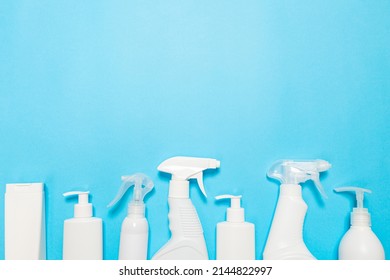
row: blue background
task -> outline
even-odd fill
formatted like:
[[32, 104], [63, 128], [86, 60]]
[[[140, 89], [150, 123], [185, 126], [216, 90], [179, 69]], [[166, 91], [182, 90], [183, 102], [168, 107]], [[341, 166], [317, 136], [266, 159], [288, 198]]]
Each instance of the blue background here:
[[[109, 212], [105, 207], [115, 195], [121, 183], [120, 176], [140, 172], [148, 174], [155, 182], [155, 189], [146, 201], [150, 230], [149, 258], [169, 239], [167, 197], [169, 177], [157, 172], [156, 167], [167, 158], [178, 155], [218, 158], [221, 162], [220, 171], [205, 173], [205, 184], [209, 199], [204, 199], [197, 187], [191, 187], [191, 196], [203, 225], [210, 258], [215, 259], [215, 224], [224, 220], [227, 203], [215, 202], [214, 196], [225, 193], [242, 194], [247, 220], [256, 224], [256, 257], [261, 258], [278, 196], [278, 184], [266, 178], [265, 173], [275, 160], [285, 158], [311, 159], [320, 158], [330, 161], [334, 166], [321, 178], [329, 199], [322, 200], [311, 183], [304, 184], [303, 196], [309, 207], [304, 230], [305, 242], [318, 259], [336, 259], [338, 243], [349, 226], [349, 212], [354, 203], [354, 196], [335, 194], [331, 189], [345, 185], [355, 185], [372, 189], [365, 201], [372, 215], [373, 228], [390, 258], [390, 176], [390, 128], [390, 1], [197, 1], [0, 1], [0, 160], [0, 201], [3, 206], [6, 183], [29, 182], [44, 182], [46, 186], [47, 220], [47, 255], [49, 259], [61, 259], [63, 221], [73, 216], [73, 200], [64, 200], [62, 192], [77, 189], [90, 189], [96, 216], [104, 219], [104, 259], [117, 259], [120, 228], [131, 194], [113, 211]], [[0, 207], [0, 258], [4, 258], [4, 210]]]

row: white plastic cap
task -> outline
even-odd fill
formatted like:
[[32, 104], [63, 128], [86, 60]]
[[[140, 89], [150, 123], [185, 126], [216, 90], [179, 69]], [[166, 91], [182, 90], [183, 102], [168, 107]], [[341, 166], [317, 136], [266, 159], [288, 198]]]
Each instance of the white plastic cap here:
[[356, 226], [371, 226], [371, 219], [370, 214], [368, 211], [368, 209], [363, 207], [364, 193], [371, 193], [371, 190], [363, 188], [351, 186], [346, 186], [348, 187], [343, 187], [335, 188], [334, 191], [339, 192], [344, 192], [351, 191], [356, 193], [356, 195], [357, 207], [354, 207], [352, 212], [351, 213], [351, 225]]
[[231, 199], [231, 207], [227, 208], [227, 214], [226, 218], [227, 222], [229, 222], [240, 223], [245, 222], [245, 213], [244, 208], [241, 208], [241, 195], [237, 196], [226, 194], [224, 195], [220, 195], [215, 197], [215, 199], [219, 200], [226, 199]]
[[62, 195], [66, 197], [78, 195], [78, 203], [74, 205], [74, 217], [77, 218], [85, 218], [92, 217], [92, 205], [89, 201], [89, 191], [85, 192], [81, 191], [70, 191], [72, 192], [67, 192]]

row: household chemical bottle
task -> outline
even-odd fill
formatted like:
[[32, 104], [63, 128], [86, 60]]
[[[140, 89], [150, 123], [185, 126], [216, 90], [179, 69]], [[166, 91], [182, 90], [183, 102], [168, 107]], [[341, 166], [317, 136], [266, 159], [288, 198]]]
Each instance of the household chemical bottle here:
[[203, 171], [207, 169], [215, 169], [219, 167], [221, 163], [217, 160], [208, 158], [182, 157], [173, 157], [163, 162], [158, 166], [158, 170], [164, 172], [173, 174], [169, 184], [169, 193], [168, 197], [169, 211], [168, 220], [169, 218], [169, 226], [171, 233], [171, 238], [153, 257], [154, 260], [208, 260], [208, 254], [202, 227], [197, 213], [189, 197], [189, 179], [196, 179], [199, 187], [204, 195], [206, 196], [203, 184]]
[[307, 205], [302, 198], [302, 189], [300, 184], [311, 179], [322, 196], [327, 197], [320, 183], [319, 177], [319, 173], [327, 170], [332, 166], [327, 161], [321, 160], [293, 161], [295, 160], [281, 160], [274, 163], [267, 174], [268, 177], [279, 180], [281, 183], [279, 197], [268, 237], [263, 255], [263, 259], [307, 259], [305, 260], [315, 259], [306, 246], [303, 239], [303, 229], [304, 221], [307, 209]]
[[384, 249], [380, 241], [371, 228], [371, 218], [367, 208], [363, 207], [364, 192], [371, 193], [371, 191], [367, 189], [356, 187], [341, 187], [333, 189], [337, 192], [342, 192], [351, 191], [356, 193], [357, 206], [351, 213], [351, 226], [350, 228], [343, 237], [340, 243], [338, 252], [340, 260], [385, 260], [385, 254]]
[[148, 242], [148, 233], [149, 229], [148, 222], [145, 217], [145, 208], [144, 199], [145, 195], [153, 189], [154, 185], [151, 179], [147, 176], [141, 173], [137, 173], [130, 176], [122, 176], [122, 184], [117, 195], [111, 203], [106, 207], [111, 207], [119, 201], [130, 187], [134, 186], [133, 197], [131, 201], [128, 205], [127, 217], [123, 220], [121, 228], [119, 251], [119, 260], [147, 260]]
[[102, 219], [94, 217], [92, 217], [93, 212], [92, 205], [88, 200], [89, 192], [77, 191], [73, 191], [62, 194], [66, 197], [78, 195], [78, 204], [74, 204], [74, 218], [68, 219], [64, 221], [63, 248], [63, 260], [102, 260], [103, 256], [103, 249], [102, 242], [103, 244], [102, 231]]
[[231, 207], [227, 208], [226, 221], [218, 223], [216, 229], [216, 260], [255, 260], [255, 229], [254, 224], [245, 221], [245, 215], [244, 208], [240, 207], [241, 196], [225, 195], [215, 196], [216, 200], [231, 199]]
[[43, 183], [18, 183], [16, 184], [6, 184], [5, 202], [4, 209], [4, 237], [5, 260], [46, 260], [46, 241], [45, 208], [45, 195]]

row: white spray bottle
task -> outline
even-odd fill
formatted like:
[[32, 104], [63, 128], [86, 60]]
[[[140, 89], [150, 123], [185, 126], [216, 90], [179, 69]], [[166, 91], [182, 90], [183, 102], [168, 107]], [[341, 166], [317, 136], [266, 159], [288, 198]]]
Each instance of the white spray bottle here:
[[283, 160], [275, 162], [266, 175], [269, 177], [278, 180], [282, 183], [280, 189], [279, 197], [273, 219], [267, 242], [263, 254], [264, 259], [284, 260], [291, 259], [301, 260], [302, 259], [310, 260], [315, 258], [306, 247], [303, 238], [303, 229], [304, 221], [307, 210], [307, 205], [302, 198], [302, 188], [299, 184], [307, 181], [312, 180], [320, 193], [325, 197], [326, 196], [320, 183], [319, 177], [319, 173], [328, 170], [331, 166], [327, 161], [321, 160], [295, 161], [291, 160]]
[[337, 192], [344, 192], [349, 191], [356, 192], [357, 207], [351, 212], [351, 226], [350, 228], [343, 237], [340, 243], [338, 252], [340, 260], [384, 260], [385, 256], [384, 249], [380, 241], [371, 228], [371, 218], [367, 208], [363, 207], [364, 192], [371, 193], [370, 190], [357, 187], [341, 187], [333, 189]]
[[165, 161], [158, 166], [158, 170], [164, 172], [172, 174], [172, 178], [169, 185], [169, 193], [168, 197], [169, 211], [168, 220], [169, 218], [169, 226], [171, 233], [171, 238], [153, 257], [154, 260], [208, 260], [208, 254], [202, 227], [196, 210], [189, 197], [189, 179], [196, 179], [203, 194], [206, 196], [203, 184], [203, 171], [207, 169], [215, 169], [219, 167], [221, 163], [217, 160], [208, 158], [180, 157], [174, 157]]
[[148, 240], [148, 233], [149, 229], [148, 222], [145, 217], [145, 208], [144, 199], [145, 195], [153, 189], [154, 185], [151, 179], [147, 176], [141, 173], [137, 173], [130, 176], [122, 176], [122, 184], [117, 195], [114, 199], [107, 207], [112, 207], [121, 199], [128, 189], [134, 185], [133, 199], [128, 205], [128, 213], [122, 224], [120, 237], [119, 254], [118, 260], [147, 260]]

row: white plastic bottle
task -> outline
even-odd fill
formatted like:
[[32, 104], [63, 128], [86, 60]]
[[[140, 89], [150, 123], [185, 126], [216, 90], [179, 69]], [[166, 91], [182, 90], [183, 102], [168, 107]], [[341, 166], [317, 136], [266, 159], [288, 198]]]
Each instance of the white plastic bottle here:
[[103, 260], [103, 252], [102, 223], [102, 219], [94, 217], [92, 217], [92, 204], [88, 202], [88, 198], [89, 192], [73, 191], [62, 194], [66, 197], [78, 195], [78, 204], [74, 204], [74, 218], [68, 219], [64, 221], [63, 248], [63, 260]]
[[351, 226], [350, 228], [343, 237], [340, 243], [338, 252], [340, 260], [385, 260], [385, 254], [384, 249], [380, 241], [371, 228], [371, 218], [367, 208], [363, 207], [364, 192], [371, 193], [370, 190], [357, 187], [341, 187], [333, 189], [337, 192], [342, 192], [349, 191], [356, 192], [357, 207], [351, 212]]
[[169, 218], [169, 226], [171, 233], [171, 238], [153, 257], [154, 260], [208, 260], [208, 253], [204, 237], [202, 226], [195, 208], [192, 203], [189, 197], [189, 179], [196, 179], [203, 194], [206, 196], [203, 184], [203, 171], [207, 169], [215, 169], [220, 166], [220, 162], [214, 159], [206, 158], [180, 157], [174, 157], [165, 161], [158, 166], [158, 170], [164, 172], [172, 174], [172, 178], [169, 185], [169, 193], [168, 197], [169, 211], [168, 220]]
[[263, 254], [263, 259], [278, 260], [311, 260], [315, 258], [307, 248], [303, 238], [303, 229], [304, 221], [307, 209], [307, 205], [302, 198], [302, 189], [299, 184], [309, 180], [312, 180], [320, 193], [326, 197], [319, 180], [319, 173], [328, 170], [331, 166], [327, 161], [321, 160], [296, 161], [290, 160], [282, 160], [276, 162], [267, 173], [268, 177], [279, 180], [281, 184], [279, 196], [271, 227]]
[[216, 200], [227, 199], [231, 199], [231, 206], [227, 210], [226, 221], [218, 223], [216, 229], [216, 260], [255, 260], [255, 228], [254, 224], [245, 221], [245, 215], [244, 208], [240, 207], [241, 196], [225, 195], [215, 196]]
[[148, 242], [148, 235], [149, 229], [148, 222], [145, 217], [145, 205], [143, 201], [146, 194], [152, 190], [154, 185], [151, 179], [147, 176], [141, 173], [137, 173], [130, 176], [122, 176], [122, 184], [117, 195], [111, 203], [106, 207], [112, 207], [119, 201], [130, 187], [134, 185], [133, 200], [129, 203], [127, 216], [122, 223], [120, 237], [119, 253], [118, 260], [147, 260]]
[[25, 184], [21, 184], [7, 184], [5, 196], [5, 210], [4, 214], [5, 220], [5, 226], [4, 230], [5, 234], [5, 260], [42, 260], [46, 259], [45, 207], [44, 183], [29, 183]]

